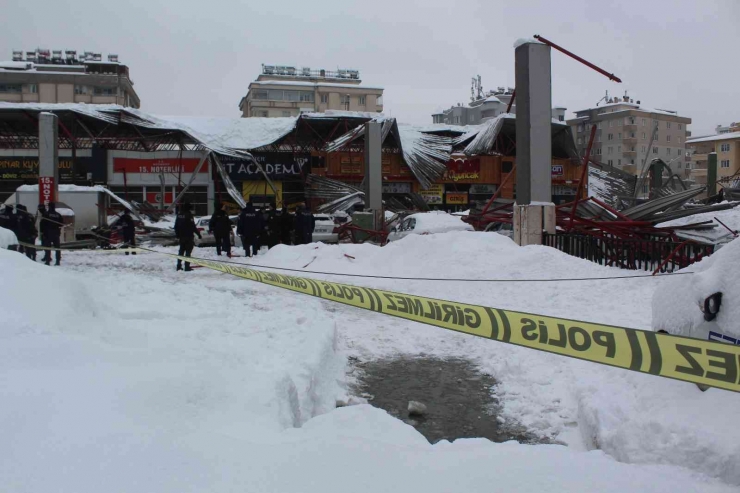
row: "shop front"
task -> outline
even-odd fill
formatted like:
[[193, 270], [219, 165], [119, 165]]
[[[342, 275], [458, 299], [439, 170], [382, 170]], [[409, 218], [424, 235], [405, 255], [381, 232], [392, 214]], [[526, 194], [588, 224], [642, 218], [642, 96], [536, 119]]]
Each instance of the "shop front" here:
[[[501, 174], [501, 165], [499, 157], [483, 156], [470, 157], [462, 155], [452, 157], [446, 164], [447, 170], [437, 185], [444, 187], [422, 195], [430, 206], [451, 212], [459, 212], [469, 209], [473, 206], [483, 204], [491, 198], [499, 186], [499, 178]], [[441, 197], [441, 204], [433, 206], [429, 200], [439, 201]]]
[[274, 186], [275, 191], [267, 182], [259, 166], [251, 161], [231, 159], [221, 160], [231, 180], [238, 189], [242, 190], [242, 194], [246, 202], [250, 201], [257, 207], [264, 207], [268, 206], [280, 208], [284, 205], [291, 208], [300, 203], [304, 202], [304, 174], [309, 171], [311, 160], [311, 154], [300, 154], [288, 152], [253, 152], [252, 154], [267, 175]]

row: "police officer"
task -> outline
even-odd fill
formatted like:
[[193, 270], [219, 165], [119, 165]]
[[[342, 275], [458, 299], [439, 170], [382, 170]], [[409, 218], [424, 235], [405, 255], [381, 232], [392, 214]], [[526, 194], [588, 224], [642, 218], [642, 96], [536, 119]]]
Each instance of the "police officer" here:
[[261, 213], [255, 211], [250, 201], [242, 211], [239, 218], [237, 229], [237, 233], [241, 236], [245, 254], [250, 257], [258, 254], [260, 236], [264, 231], [264, 219]]
[[281, 213], [278, 217], [279, 217], [280, 243], [287, 245], [291, 245], [293, 242], [294, 220], [289, 212], [287, 207], [283, 206]]
[[226, 253], [227, 257], [231, 258], [231, 250], [230, 237], [232, 225], [228, 215], [223, 208], [222, 204], [216, 203], [216, 209], [211, 218], [209, 225], [209, 232], [213, 233], [215, 238], [217, 255], [220, 256], [222, 251]]
[[[26, 206], [19, 204], [16, 206], [17, 212], [17, 229], [16, 234], [18, 238], [19, 242], [25, 243], [29, 245], [34, 245], [37, 235], [37, 231], [34, 219], [30, 213], [28, 213]], [[30, 246], [25, 246], [21, 245], [19, 251], [26, 254], [27, 257], [35, 261], [36, 255], [36, 249]]]
[[276, 212], [273, 208], [268, 208], [267, 212], [266, 225], [266, 236], [268, 248], [271, 248], [278, 244], [280, 237], [280, 219]]
[[13, 211], [12, 206], [6, 204], [0, 212], [0, 227], [7, 229], [16, 233], [17, 223], [17, 218]]
[[[128, 209], [124, 209], [123, 214], [120, 219], [119, 225], [121, 229], [124, 244], [128, 247], [135, 248], [136, 244], [135, 233], [135, 224], [133, 218], [132, 218]], [[132, 254], [136, 255], [135, 250]], [[126, 252], [126, 255], [129, 255], [129, 252]]]
[[315, 226], [315, 219], [309, 208], [298, 206], [296, 210], [295, 226], [296, 244], [310, 244], [312, 241], [312, 237]]
[[63, 225], [63, 217], [56, 211], [54, 202], [49, 202], [47, 210], [43, 215], [41, 224], [42, 238], [42, 245], [48, 248], [45, 252], [43, 260], [46, 265], [50, 265], [51, 259], [51, 247], [56, 247], [56, 266], [60, 265], [61, 256], [60, 245], [61, 229]]
[[[199, 239], [203, 239], [195, 224], [194, 218], [191, 212], [191, 203], [183, 203], [179, 210], [174, 227], [176, 235], [179, 240], [179, 256], [190, 257], [194, 248], [194, 240], [193, 235], [197, 235]], [[182, 270], [182, 264], [181, 259], [177, 259], [177, 271]], [[190, 263], [186, 261], [184, 271], [191, 271]]]

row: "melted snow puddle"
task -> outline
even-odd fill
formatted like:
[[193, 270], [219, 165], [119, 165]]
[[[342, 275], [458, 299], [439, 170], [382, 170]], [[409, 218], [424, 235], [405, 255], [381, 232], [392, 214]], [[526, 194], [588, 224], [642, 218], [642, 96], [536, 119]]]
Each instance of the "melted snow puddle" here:
[[[458, 358], [444, 359], [424, 357], [402, 357], [361, 362], [351, 358], [352, 372], [355, 382], [352, 389], [354, 394], [366, 398], [371, 405], [383, 409], [395, 417], [413, 426], [433, 444], [441, 440], [452, 441], [459, 438], [486, 438], [495, 442], [514, 440], [523, 443], [547, 443], [516, 423], [506, 422], [499, 414], [500, 406], [494, 393], [496, 382], [491, 376], [480, 372], [472, 362]], [[410, 400], [422, 402], [427, 408], [423, 416], [408, 416], [407, 406]]]

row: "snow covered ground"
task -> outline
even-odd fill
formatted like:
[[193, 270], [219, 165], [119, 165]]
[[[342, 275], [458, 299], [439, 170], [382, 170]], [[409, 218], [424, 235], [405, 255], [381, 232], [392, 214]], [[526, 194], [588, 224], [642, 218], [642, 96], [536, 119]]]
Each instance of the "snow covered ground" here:
[[[702, 393], [693, 385], [562, 358], [355, 309], [202, 269], [189, 273], [175, 272], [173, 260], [152, 253], [133, 256], [85, 252], [65, 254], [62, 268], [46, 268], [12, 252], [0, 251], [0, 309], [2, 313], [0, 355], [0, 486], [7, 491], [407, 491], [736, 491], [739, 483], [740, 434], [733, 419], [740, 400], [736, 394], [712, 389]], [[496, 444], [480, 439], [430, 444], [412, 428], [368, 404], [334, 409], [335, 399], [346, 399], [346, 361], [349, 355], [367, 359], [404, 354], [470, 358], [501, 383], [496, 389], [506, 418], [571, 446]], [[255, 260], [261, 264], [309, 270], [395, 276], [514, 279], [617, 276], [626, 272], [601, 267], [543, 247], [518, 248], [506, 237], [488, 233], [453, 232], [433, 235], [413, 235], [382, 248], [366, 245], [277, 247]], [[665, 279], [648, 278], [575, 282], [462, 283], [356, 278], [313, 274], [312, 277], [499, 307], [642, 328], [650, 327], [652, 294]], [[196, 249], [195, 254], [213, 259], [213, 249]]]
[[14, 232], [8, 229], [0, 227], [0, 249], [6, 249], [10, 246], [19, 244], [17, 238]]

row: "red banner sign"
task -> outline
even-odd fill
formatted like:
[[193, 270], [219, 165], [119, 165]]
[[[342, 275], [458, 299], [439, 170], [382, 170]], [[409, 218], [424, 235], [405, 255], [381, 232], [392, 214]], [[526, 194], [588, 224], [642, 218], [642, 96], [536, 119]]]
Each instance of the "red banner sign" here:
[[[193, 173], [201, 159], [197, 158], [184, 158], [180, 159], [174, 156], [174, 158], [152, 159], [124, 158], [113, 158], [113, 169], [114, 173], [138, 173], [147, 174], [152, 173], [156, 174], [163, 173], [167, 174], [172, 173], [176, 174], [183, 173]], [[209, 173], [208, 162], [205, 162], [201, 168], [199, 173]]]
[[47, 205], [51, 202], [56, 202], [54, 182], [54, 177], [39, 177], [39, 204]]
[[464, 173], [480, 173], [480, 160], [476, 158], [475, 159], [463, 158], [453, 158], [455, 159], [450, 159], [447, 163], [448, 172], [457, 173], [455, 174]]

